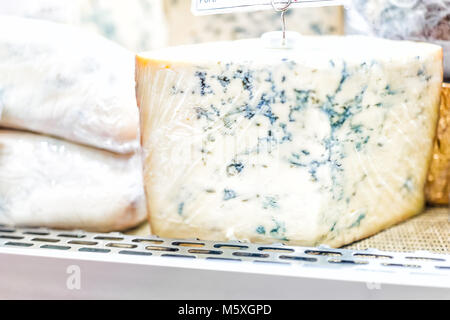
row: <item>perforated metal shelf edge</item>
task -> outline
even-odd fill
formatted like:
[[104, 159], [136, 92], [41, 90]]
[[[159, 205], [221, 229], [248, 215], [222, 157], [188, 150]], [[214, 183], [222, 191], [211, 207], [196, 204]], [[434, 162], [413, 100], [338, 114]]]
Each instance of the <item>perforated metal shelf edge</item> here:
[[296, 247], [277, 244], [267, 246], [248, 243], [166, 239], [155, 237], [138, 237], [116, 233], [102, 234], [79, 231], [63, 231], [44, 229], [11, 228], [0, 225], [0, 298], [76, 298], [211, 299], [288, 299], [337, 298], [378, 299], [415, 298], [450, 299], [450, 255], [435, 254], [426, 252], [405, 253], [364, 250], [331, 249], [326, 247], [312, 248]]

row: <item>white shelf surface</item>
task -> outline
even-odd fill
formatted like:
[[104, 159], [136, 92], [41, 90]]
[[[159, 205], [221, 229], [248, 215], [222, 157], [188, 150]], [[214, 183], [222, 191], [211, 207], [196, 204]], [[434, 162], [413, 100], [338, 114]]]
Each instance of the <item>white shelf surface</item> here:
[[267, 246], [234, 242], [228, 243], [210, 241], [162, 239], [155, 237], [138, 237], [119, 234], [97, 234], [80, 231], [72, 232], [42, 229], [20, 229], [0, 227], [0, 299], [218, 299], [450, 299], [450, 255], [433, 254], [425, 252], [405, 253], [383, 252], [375, 250], [357, 251], [340, 249], [291, 247], [278, 244]]

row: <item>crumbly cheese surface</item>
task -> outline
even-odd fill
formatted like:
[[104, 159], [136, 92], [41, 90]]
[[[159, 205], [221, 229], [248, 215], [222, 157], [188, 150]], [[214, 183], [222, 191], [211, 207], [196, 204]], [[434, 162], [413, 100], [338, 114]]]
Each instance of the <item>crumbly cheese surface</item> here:
[[427, 201], [432, 204], [449, 204], [450, 198], [450, 84], [446, 83], [442, 87], [440, 114], [437, 136], [433, 151], [433, 157], [427, 181], [426, 190]]
[[134, 72], [134, 58], [133, 54], [110, 41], [96, 35], [81, 31], [74, 27], [37, 20], [0, 16], [0, 30], [14, 30], [0, 33], [0, 107], [3, 111], [0, 126], [30, 130], [63, 138], [72, 141], [120, 153], [128, 153], [134, 151], [138, 146], [137, 134], [138, 130], [138, 111], [136, 106]]
[[137, 57], [137, 94], [141, 112], [141, 132], [145, 158], [144, 175], [151, 224], [155, 233], [161, 236], [223, 240], [237, 239], [258, 242], [286, 242], [303, 245], [325, 244], [339, 246], [370, 235], [419, 212], [424, 204], [423, 191], [435, 133], [442, 76], [442, 49], [434, 45], [359, 37], [304, 37], [295, 49], [268, 49], [258, 39], [178, 47], [142, 54]]
[[[173, 45], [190, 44], [212, 41], [231, 40], [259, 37], [264, 33], [279, 30], [281, 29], [281, 22], [279, 13], [275, 13], [272, 10], [247, 13], [239, 13], [203, 16], [193, 16], [190, 10], [192, 0], [164, 0], [165, 11], [169, 33], [169, 44]], [[343, 34], [344, 30], [344, 20], [342, 7], [323, 7], [319, 8], [309, 8], [290, 10], [286, 13], [287, 29], [307, 35], [332, 34]]]
[[39, 135], [14, 131], [0, 130], [0, 224], [27, 226], [33, 226], [69, 229], [80, 229], [104, 232], [123, 230], [136, 226], [145, 219], [146, 213], [144, 193], [143, 189], [140, 157], [135, 155], [127, 156], [118, 155]]

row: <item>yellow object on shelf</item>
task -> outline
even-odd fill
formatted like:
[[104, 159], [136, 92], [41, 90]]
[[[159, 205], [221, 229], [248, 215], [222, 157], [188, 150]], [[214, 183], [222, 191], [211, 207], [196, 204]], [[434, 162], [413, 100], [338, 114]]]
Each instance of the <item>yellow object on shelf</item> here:
[[427, 181], [426, 192], [427, 201], [432, 204], [449, 204], [450, 192], [450, 112], [450, 83], [444, 83], [441, 97], [440, 118], [438, 128], [437, 136], [434, 148], [433, 157]]

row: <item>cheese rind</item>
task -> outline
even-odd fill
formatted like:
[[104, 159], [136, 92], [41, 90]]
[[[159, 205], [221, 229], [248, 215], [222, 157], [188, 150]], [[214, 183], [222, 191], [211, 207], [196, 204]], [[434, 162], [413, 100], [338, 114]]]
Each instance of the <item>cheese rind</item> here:
[[138, 149], [138, 113], [134, 91], [134, 54], [109, 41], [98, 36], [81, 31], [77, 28], [56, 23], [12, 17], [0, 16], [0, 30], [14, 30], [14, 32], [1, 32], [0, 37], [0, 106], [3, 110], [0, 126], [10, 128], [23, 129], [55, 136], [76, 142], [120, 153], [129, 153]]
[[[279, 30], [281, 29], [281, 24], [280, 15], [271, 10], [267, 11], [251, 12], [203, 16], [193, 16], [190, 9], [191, 4], [191, 0], [168, 0], [164, 2], [168, 31], [169, 45], [178, 45], [199, 43], [213, 41], [234, 40], [258, 37], [264, 33]], [[295, 31], [305, 35], [312, 35], [327, 34], [338, 35], [344, 33], [344, 16], [342, 7], [319, 7], [313, 8], [291, 9], [286, 14], [287, 26], [289, 30]]]
[[441, 97], [440, 116], [437, 136], [433, 151], [433, 156], [426, 186], [426, 193], [427, 201], [431, 204], [437, 204], [442, 205], [449, 204], [450, 198], [450, 84], [446, 84], [443, 85]]
[[421, 211], [424, 204], [424, 188], [437, 121], [440, 88], [442, 81], [442, 49], [434, 45], [359, 37], [303, 37], [295, 49], [269, 49], [258, 39], [170, 48], [139, 55], [137, 59], [137, 95], [141, 113], [141, 137], [144, 153], [144, 177], [150, 221], [153, 231], [159, 236], [223, 240], [246, 240], [256, 242], [287, 242], [292, 244], [340, 246], [368, 236]]
[[126, 230], [135, 226], [142, 222], [146, 216], [145, 199], [142, 180], [141, 159], [139, 155], [119, 155], [44, 136], [16, 131], [0, 130], [0, 224], [23, 226], [34, 226], [64, 229], [79, 229], [103, 232]]

